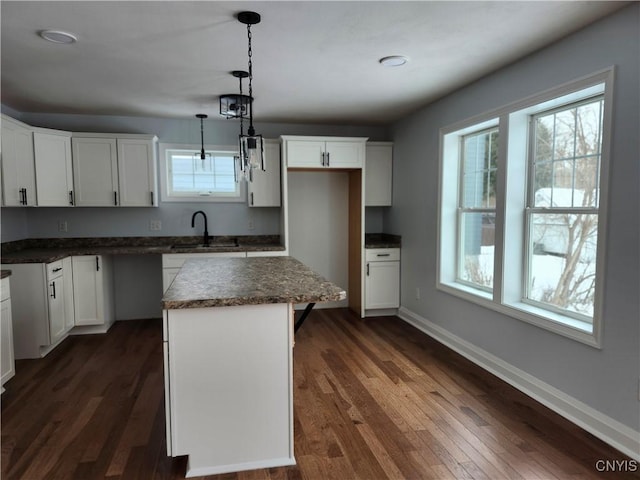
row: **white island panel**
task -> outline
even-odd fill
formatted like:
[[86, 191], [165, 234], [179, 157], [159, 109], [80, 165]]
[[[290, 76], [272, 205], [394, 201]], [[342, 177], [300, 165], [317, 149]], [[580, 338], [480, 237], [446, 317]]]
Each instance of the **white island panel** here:
[[212, 308], [190, 308], [165, 311], [168, 364], [168, 379], [170, 421], [171, 455], [189, 455], [187, 477], [296, 464], [293, 453], [292, 361], [293, 327], [293, 313], [290, 303], [249, 305]]

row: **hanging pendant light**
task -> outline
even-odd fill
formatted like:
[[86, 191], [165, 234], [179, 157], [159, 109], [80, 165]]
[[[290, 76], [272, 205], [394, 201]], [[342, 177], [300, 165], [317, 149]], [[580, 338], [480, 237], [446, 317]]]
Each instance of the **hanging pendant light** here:
[[249, 73], [246, 71], [235, 70], [230, 73], [235, 77], [239, 79], [240, 93], [230, 94], [224, 94], [220, 96], [219, 101], [220, 115], [221, 115], [228, 119], [236, 118], [245, 119], [249, 118], [251, 106], [251, 97], [243, 94], [242, 87], [242, 79], [248, 77]]
[[[206, 152], [204, 148], [204, 137], [203, 120], [209, 117], [205, 114], [198, 114], [194, 115], [200, 120], [201, 146], [201, 149], [199, 153], [194, 153], [193, 158], [194, 163], [196, 159], [201, 159], [201, 167], [202, 171], [206, 171], [206, 166], [204, 161], [208, 158], [211, 162], [211, 154]], [[194, 167], [194, 172], [196, 169]]]
[[262, 135], [256, 134], [253, 124], [253, 99], [252, 82], [253, 78], [252, 57], [252, 41], [251, 26], [257, 24], [261, 21], [260, 15], [255, 12], [245, 11], [239, 13], [237, 17], [240, 22], [247, 25], [248, 47], [248, 67], [249, 89], [250, 106], [249, 113], [249, 127], [246, 135], [241, 134], [239, 137], [240, 149], [240, 162], [242, 171], [250, 176], [250, 172], [245, 171], [260, 168], [265, 171], [264, 156], [264, 147]]

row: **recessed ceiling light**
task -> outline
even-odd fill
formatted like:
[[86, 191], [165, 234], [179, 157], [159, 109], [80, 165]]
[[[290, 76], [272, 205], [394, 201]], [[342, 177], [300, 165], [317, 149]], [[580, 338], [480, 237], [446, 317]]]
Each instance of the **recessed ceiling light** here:
[[50, 42], [60, 44], [71, 44], [77, 42], [77, 37], [70, 33], [62, 31], [54, 30], [43, 30], [38, 33], [40, 37]]
[[405, 64], [409, 61], [409, 57], [398, 55], [394, 55], [381, 58], [379, 61], [382, 65], [392, 67], [396, 67], [401, 66]]

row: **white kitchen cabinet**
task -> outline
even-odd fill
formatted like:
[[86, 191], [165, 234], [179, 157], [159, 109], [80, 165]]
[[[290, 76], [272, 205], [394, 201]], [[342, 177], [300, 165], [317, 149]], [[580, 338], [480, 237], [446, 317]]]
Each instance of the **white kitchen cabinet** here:
[[2, 114], [1, 142], [2, 158], [2, 175], [4, 202], [4, 206], [33, 206], [37, 204], [36, 191], [33, 136], [33, 131], [31, 127]]
[[37, 200], [38, 206], [68, 206], [73, 205], [73, 181], [71, 147], [71, 132], [35, 128], [33, 134]]
[[157, 206], [156, 179], [157, 137], [150, 135], [142, 135], [83, 133], [73, 133], [72, 141], [73, 153], [73, 165], [76, 206]]
[[118, 200], [117, 144], [115, 138], [76, 138], [75, 133], [72, 138], [74, 191], [75, 191], [75, 205], [80, 206], [117, 206]]
[[256, 169], [251, 172], [252, 177], [252, 181], [247, 183], [248, 189], [248, 205], [251, 207], [277, 207], [281, 206], [281, 175], [280, 144], [278, 140], [265, 139], [264, 143], [265, 165], [266, 171]]
[[11, 292], [15, 359], [43, 357], [59, 344], [67, 335], [69, 331], [69, 324], [66, 318], [67, 314], [65, 300], [65, 277], [72, 273], [66, 269], [62, 259], [48, 264], [38, 263], [3, 265], [3, 268], [12, 270], [11, 281], [12, 285]]
[[364, 163], [366, 138], [352, 137], [327, 137], [293, 136], [282, 136], [283, 159], [288, 168], [320, 168], [355, 169], [362, 168]]
[[239, 252], [219, 252], [197, 253], [162, 254], [163, 292], [166, 292], [180, 270], [185, 261], [189, 259], [206, 258], [242, 258], [247, 257], [247, 253], [246, 251]]
[[112, 261], [111, 256], [89, 255], [72, 257], [74, 314], [76, 330], [81, 330], [77, 327], [90, 326], [104, 326], [106, 331], [114, 321], [114, 315]]
[[395, 309], [399, 307], [400, 293], [400, 248], [382, 248], [380, 249], [366, 249], [365, 254], [365, 310]]
[[157, 200], [156, 187], [157, 183], [156, 172], [156, 161], [157, 137], [146, 137], [144, 138], [117, 138], [118, 164], [119, 205], [132, 207], [157, 206]]
[[392, 172], [393, 144], [389, 142], [368, 142], [366, 146], [365, 169], [365, 206], [392, 206]]
[[15, 375], [15, 367], [13, 341], [12, 314], [10, 288], [10, 278], [6, 277], [0, 280], [0, 383], [1, 391], [4, 391], [3, 385]]

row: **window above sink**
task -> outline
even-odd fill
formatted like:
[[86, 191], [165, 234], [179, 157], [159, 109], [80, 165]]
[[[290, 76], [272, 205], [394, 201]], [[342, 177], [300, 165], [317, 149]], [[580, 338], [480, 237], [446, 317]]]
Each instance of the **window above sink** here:
[[246, 195], [246, 189], [245, 182], [236, 182], [235, 175], [235, 158], [238, 154], [238, 146], [205, 146], [206, 159], [200, 160], [200, 146], [179, 144], [160, 144], [160, 151], [161, 199], [165, 202], [243, 202]]

